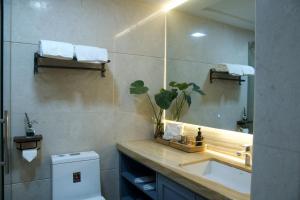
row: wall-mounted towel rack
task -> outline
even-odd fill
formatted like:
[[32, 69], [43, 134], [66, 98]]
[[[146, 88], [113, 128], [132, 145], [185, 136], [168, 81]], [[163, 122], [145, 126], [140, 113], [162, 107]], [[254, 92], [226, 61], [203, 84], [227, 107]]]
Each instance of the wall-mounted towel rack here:
[[217, 71], [213, 68], [211, 69], [210, 70], [210, 83], [213, 83], [213, 80], [216, 79], [224, 80], [233, 81], [239, 82], [239, 85], [241, 85], [241, 82], [245, 82], [246, 81], [242, 79], [241, 76], [238, 76], [232, 75], [227, 72], [223, 72]]
[[[105, 66], [106, 64], [111, 62], [109, 59], [107, 62], [97, 63], [84, 63], [78, 62], [75, 58], [72, 60], [64, 60], [52, 58], [44, 57], [39, 55], [39, 53], [35, 53], [34, 56], [34, 74], [37, 74], [40, 67], [41, 68], [48, 68], [67, 69], [85, 70], [100, 71], [101, 75], [101, 77], [105, 77], [105, 73], [106, 71]], [[41, 62], [46, 60], [55, 60], [56, 63], [62, 62], [62, 63], [61, 65], [50, 65], [44, 64]], [[67, 62], [70, 63], [70, 67], [69, 64], [67, 67], [63, 62]], [[84, 67], [82, 65], [89, 65], [94, 67]], [[79, 65], [81, 66], [73, 66], [75, 65]]]
[[36, 149], [34, 148], [40, 149], [40, 143], [43, 138], [43, 136], [41, 135], [36, 135], [28, 137], [26, 136], [17, 136], [13, 138], [13, 139], [16, 144], [16, 148], [19, 150]]

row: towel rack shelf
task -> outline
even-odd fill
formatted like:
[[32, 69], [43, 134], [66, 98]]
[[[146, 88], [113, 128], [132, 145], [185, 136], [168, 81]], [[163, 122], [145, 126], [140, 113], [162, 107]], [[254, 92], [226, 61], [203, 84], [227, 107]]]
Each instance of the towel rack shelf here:
[[240, 86], [241, 84], [241, 82], [245, 82], [246, 81], [242, 79], [241, 76], [237, 76], [229, 74], [228, 72], [224, 72], [216, 71], [217, 70], [213, 68], [211, 69], [210, 70], [210, 83], [213, 83], [213, 80], [218, 79], [223, 80], [234, 81], [239, 83]]
[[[106, 64], [111, 62], [109, 59], [107, 62], [97, 63], [86, 63], [78, 62], [75, 58], [72, 60], [66, 60], [51, 58], [40, 56], [39, 53], [35, 53], [34, 56], [34, 74], [36, 74], [39, 72], [39, 68], [47, 68], [66, 69], [84, 70], [99, 71], [100, 71], [101, 77], [105, 77], [105, 73], [106, 71], [105, 66]], [[56, 65], [49, 65], [45, 64], [45, 60], [46, 62], [48, 60], [55, 61]], [[66, 61], [69, 64], [67, 65], [66, 66]], [[56, 63], [60, 63], [61, 61], [61, 65]], [[87, 65], [91, 66], [89, 67], [85, 66]]]
[[40, 143], [43, 138], [43, 136], [41, 135], [36, 135], [28, 137], [26, 136], [17, 136], [13, 139], [16, 144], [16, 148], [19, 150], [33, 149], [38, 148], [36, 149], [40, 149]]

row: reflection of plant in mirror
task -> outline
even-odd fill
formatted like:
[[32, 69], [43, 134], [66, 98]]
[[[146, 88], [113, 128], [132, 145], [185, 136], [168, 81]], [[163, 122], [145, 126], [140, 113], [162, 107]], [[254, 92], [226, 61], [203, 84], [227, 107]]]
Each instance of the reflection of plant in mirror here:
[[[169, 90], [161, 89], [159, 93], [155, 94], [154, 97], [156, 105], [153, 102], [150, 97], [148, 93], [149, 89], [146, 85], [145, 87], [143, 80], [138, 80], [130, 84], [130, 94], [135, 94], [137, 95], [146, 94], [147, 97], [151, 105], [153, 112], [155, 120], [156, 125], [155, 134], [155, 138], [159, 136], [162, 136], [163, 132], [163, 128], [162, 119], [163, 110], [167, 110], [171, 105], [173, 101], [177, 96], [177, 90], [175, 89]], [[159, 108], [157, 111], [157, 107]]]
[[175, 99], [174, 108], [173, 119], [177, 121], [180, 119], [182, 110], [185, 104], [187, 104], [189, 108], [190, 107], [192, 102], [191, 94], [194, 92], [199, 94], [201, 95], [205, 95], [205, 94], [200, 88], [197, 84], [193, 83], [188, 83], [184, 82], [182, 83], [178, 83], [174, 81], [171, 81], [169, 84], [170, 88], [171, 86], [171, 91], [176, 91], [178, 94]]

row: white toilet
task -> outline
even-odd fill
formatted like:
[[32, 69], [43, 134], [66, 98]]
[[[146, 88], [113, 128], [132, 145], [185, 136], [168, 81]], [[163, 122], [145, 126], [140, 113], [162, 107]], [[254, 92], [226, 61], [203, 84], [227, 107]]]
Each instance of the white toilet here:
[[67, 154], [55, 155], [51, 155], [52, 165], [52, 200], [106, 200], [101, 196], [100, 173], [100, 164], [99, 155], [93, 151], [88, 152], [83, 152]]

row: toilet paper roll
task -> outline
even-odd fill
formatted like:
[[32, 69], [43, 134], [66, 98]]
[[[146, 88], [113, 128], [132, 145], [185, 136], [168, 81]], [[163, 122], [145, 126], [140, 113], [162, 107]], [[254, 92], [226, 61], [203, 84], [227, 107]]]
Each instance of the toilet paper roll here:
[[37, 156], [37, 149], [29, 149], [27, 150], [23, 150], [22, 153], [23, 158], [27, 161], [30, 162], [36, 158]]

